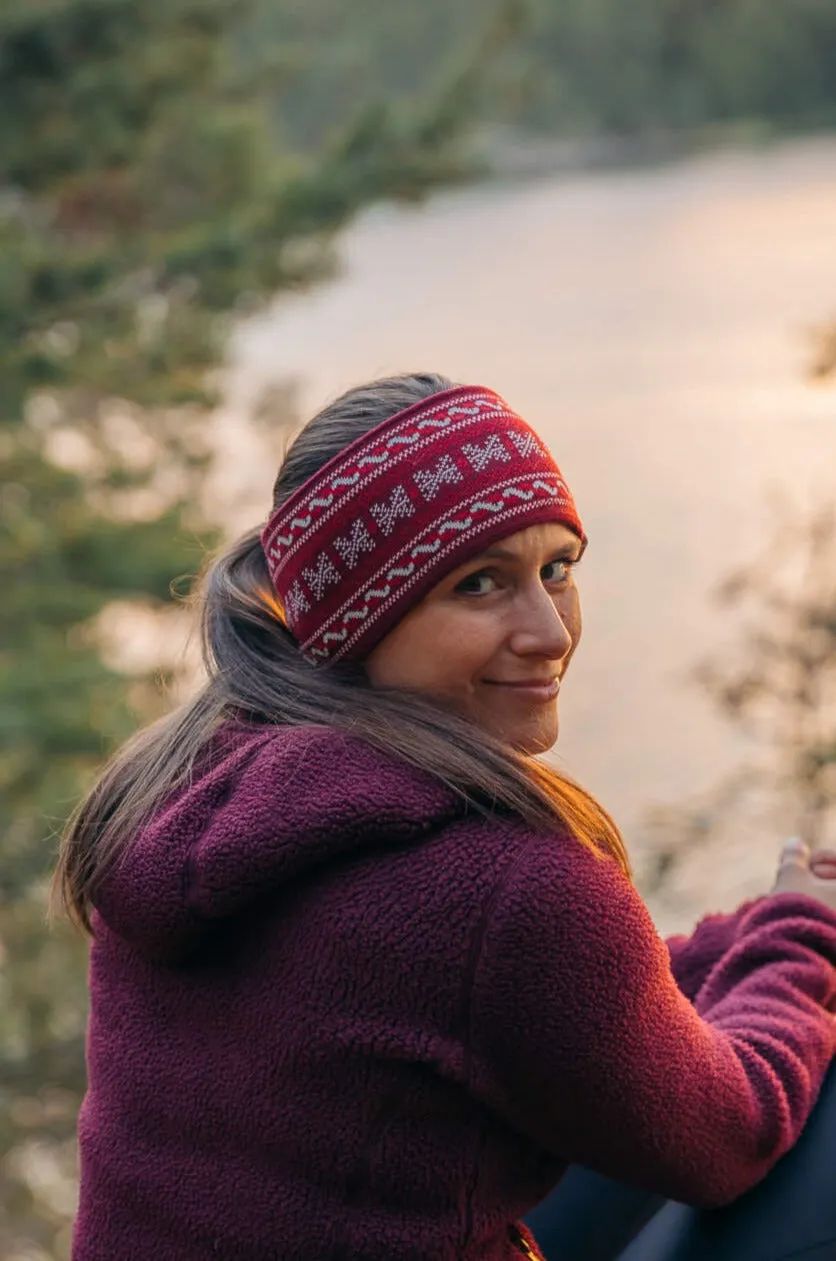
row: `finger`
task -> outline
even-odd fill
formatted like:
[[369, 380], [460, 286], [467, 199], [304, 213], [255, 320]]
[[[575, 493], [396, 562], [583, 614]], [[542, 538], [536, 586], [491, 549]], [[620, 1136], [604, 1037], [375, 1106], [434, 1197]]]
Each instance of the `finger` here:
[[800, 867], [805, 868], [809, 865], [810, 857], [810, 848], [798, 837], [791, 837], [783, 844], [779, 860], [779, 869], [786, 867]]

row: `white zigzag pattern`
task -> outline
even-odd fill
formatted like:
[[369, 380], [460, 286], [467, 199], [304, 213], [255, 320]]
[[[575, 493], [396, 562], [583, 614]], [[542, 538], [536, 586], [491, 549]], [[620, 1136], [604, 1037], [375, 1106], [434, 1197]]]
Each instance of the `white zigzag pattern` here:
[[[460, 531], [468, 528], [473, 524], [474, 516], [469, 516], [460, 521], [443, 522], [439, 528], [439, 532], [450, 531]], [[500, 505], [496, 510], [499, 510]]]
[[358, 467], [364, 467], [369, 464], [374, 465], [385, 463], [389, 457], [388, 451], [376, 456], [368, 455], [370, 456], [360, 457], [357, 461]]
[[[456, 417], [500, 416], [508, 412], [507, 407], [483, 398], [476, 406], [468, 408], [460, 404], [449, 408], [446, 415], [436, 418], [430, 415], [417, 422], [413, 433], [401, 434], [395, 433], [386, 439], [383, 453], [377, 456], [366, 455], [360, 462], [363, 466], [368, 464], [379, 465], [387, 460], [391, 451], [398, 445], [410, 446], [422, 440], [422, 430], [427, 429], [447, 429]], [[297, 528], [307, 529], [313, 519], [310, 515], [306, 518], [296, 516], [286, 528], [289, 533], [276, 536], [271, 543], [270, 552], [276, 560], [282, 559], [277, 547], [288, 548], [293, 544]], [[362, 475], [357, 472], [332, 479], [328, 484], [328, 490], [333, 491], [341, 487], [356, 485]], [[328, 506], [317, 500], [309, 500], [307, 506]]]
[[[460, 405], [454, 405], [449, 410], [449, 415], [476, 415], [480, 414], [480, 408], [466, 408]], [[501, 411], [502, 409], [491, 403], [486, 401], [484, 410], [491, 411]], [[418, 424], [431, 423], [435, 423], [430, 421], [420, 422]]]
[[[278, 535], [273, 541], [271, 548], [271, 553], [276, 556], [276, 548], [279, 543], [286, 546], [292, 542], [293, 534], [285, 536]], [[292, 532], [295, 527], [307, 528], [313, 517], [310, 515], [305, 518], [296, 517], [290, 524], [289, 528]]]
[[[469, 529], [473, 526], [477, 509], [492, 513], [509, 512], [505, 501], [512, 497], [529, 503], [538, 488], [551, 498], [560, 498], [562, 483], [553, 485], [539, 478], [532, 482], [532, 488], [529, 492], [512, 485], [499, 489], [500, 500], [492, 502], [483, 500], [471, 502], [467, 516], [458, 520], [442, 522], [439, 527], [439, 535], [443, 531], [461, 532]], [[359, 608], [347, 611], [343, 616], [341, 630], [327, 631], [322, 637], [322, 644], [343, 643], [347, 638], [349, 621], [365, 622], [372, 611], [372, 600], [385, 600], [392, 592], [391, 582], [387, 582], [385, 586], [366, 591], [363, 604]], [[412, 557], [435, 555], [443, 545], [440, 537], [429, 543], [417, 544], [409, 551]], [[411, 562], [406, 566], [388, 570], [386, 576], [390, 580], [396, 577], [408, 578], [414, 574], [417, 566]], [[322, 659], [331, 655], [324, 647], [320, 649], [312, 646], [306, 649], [307, 655]]]

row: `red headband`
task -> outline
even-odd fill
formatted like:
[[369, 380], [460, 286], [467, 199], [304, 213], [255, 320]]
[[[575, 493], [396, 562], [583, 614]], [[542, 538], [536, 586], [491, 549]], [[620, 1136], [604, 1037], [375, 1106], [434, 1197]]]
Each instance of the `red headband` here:
[[339, 453], [300, 488], [272, 516], [260, 536], [272, 579], [289, 627], [306, 659], [314, 663], [363, 658], [441, 578], [497, 539], [538, 523], [560, 521], [586, 541], [570, 492], [554, 460], [527, 424], [494, 392], [480, 387], [464, 386], [437, 393], [383, 422]]

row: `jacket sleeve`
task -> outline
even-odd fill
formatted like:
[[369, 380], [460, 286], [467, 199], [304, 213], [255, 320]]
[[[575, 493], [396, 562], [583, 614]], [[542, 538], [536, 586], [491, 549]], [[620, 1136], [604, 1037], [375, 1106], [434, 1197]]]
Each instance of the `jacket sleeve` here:
[[698, 923], [690, 935], [674, 935], [666, 939], [672, 973], [680, 990], [693, 1003], [714, 966], [734, 944], [741, 922], [755, 903], [749, 900], [732, 913], [707, 915]]
[[836, 1023], [830, 1011], [836, 997], [836, 915], [812, 899], [790, 893], [762, 899], [742, 911], [734, 938], [702, 984], [694, 1007], [676, 985], [667, 950], [636, 891], [612, 860], [595, 855], [570, 838], [531, 837], [497, 886], [478, 930], [470, 1009], [471, 1089], [508, 1122], [558, 1158], [697, 1206], [714, 1206], [730, 1202], [760, 1180], [796, 1140], [812, 1108], [836, 1046]]

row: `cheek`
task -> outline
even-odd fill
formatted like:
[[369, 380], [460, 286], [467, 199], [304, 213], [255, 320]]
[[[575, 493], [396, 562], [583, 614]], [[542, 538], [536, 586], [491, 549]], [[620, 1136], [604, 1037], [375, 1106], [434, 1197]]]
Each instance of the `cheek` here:
[[470, 615], [465, 611], [451, 613], [433, 606], [407, 617], [373, 652], [365, 665], [372, 686], [412, 688], [430, 692], [454, 694], [467, 691], [475, 679], [479, 678], [496, 650], [496, 635], [492, 619]]
[[468, 616], [464, 612], [461, 616], [441, 618], [435, 626], [427, 628], [422, 640], [419, 667], [416, 655], [416, 665], [426, 686], [452, 692], [466, 689], [483, 674], [496, 649], [495, 636], [489, 623], [490, 619]]

